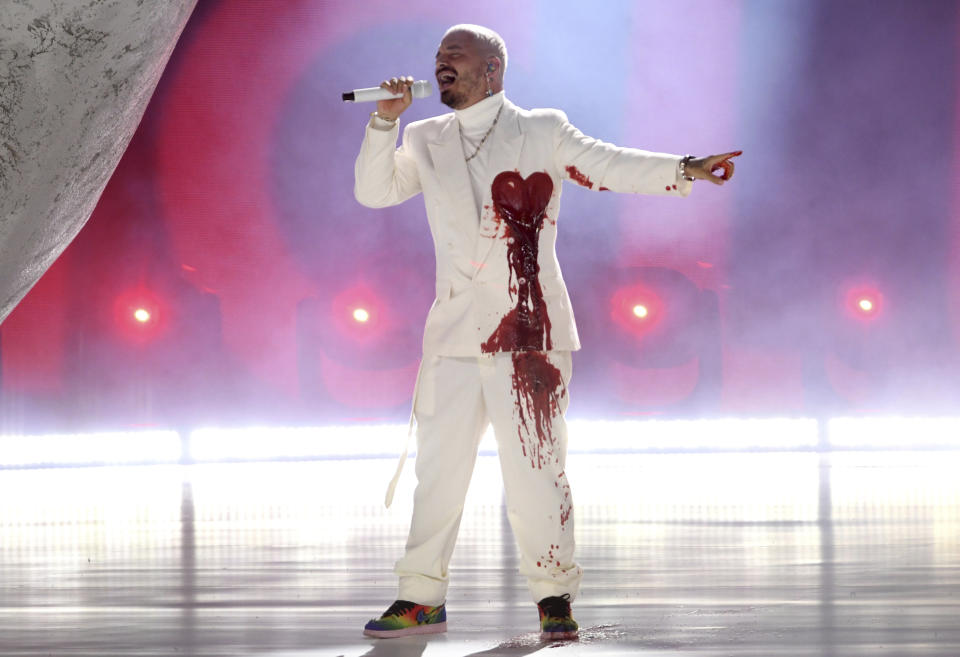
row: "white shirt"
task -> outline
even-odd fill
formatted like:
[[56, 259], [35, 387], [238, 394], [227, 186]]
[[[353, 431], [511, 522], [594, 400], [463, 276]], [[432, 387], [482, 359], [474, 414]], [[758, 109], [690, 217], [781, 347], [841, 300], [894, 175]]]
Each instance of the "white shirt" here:
[[485, 186], [490, 183], [491, 179], [488, 169], [491, 141], [490, 135], [484, 145], [479, 145], [492, 126], [503, 104], [504, 92], [502, 91], [476, 103], [468, 108], [455, 110], [455, 114], [460, 126], [461, 141], [465, 159], [476, 153], [478, 154], [466, 163], [477, 208], [478, 218], [483, 216], [482, 202], [486, 195]]

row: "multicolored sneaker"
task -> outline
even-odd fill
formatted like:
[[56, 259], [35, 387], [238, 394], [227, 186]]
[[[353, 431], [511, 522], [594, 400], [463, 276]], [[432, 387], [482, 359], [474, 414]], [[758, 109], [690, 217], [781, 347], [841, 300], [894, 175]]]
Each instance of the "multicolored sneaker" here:
[[545, 598], [537, 603], [540, 618], [541, 630], [541, 639], [549, 640], [570, 639], [577, 638], [579, 625], [572, 617], [569, 593], [562, 596], [553, 596]]
[[446, 617], [444, 604], [434, 607], [417, 604], [413, 602], [401, 600], [396, 600], [384, 613], [379, 619], [373, 619], [368, 622], [363, 630], [365, 635], [378, 638], [393, 638], [418, 634], [442, 633], [446, 631]]

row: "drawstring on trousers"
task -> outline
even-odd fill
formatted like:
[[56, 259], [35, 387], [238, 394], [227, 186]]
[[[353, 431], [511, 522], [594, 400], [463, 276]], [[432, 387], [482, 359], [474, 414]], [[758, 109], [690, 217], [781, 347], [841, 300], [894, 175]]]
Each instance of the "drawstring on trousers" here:
[[395, 473], [388, 486], [385, 498], [385, 507], [390, 508], [406, 459], [408, 455], [411, 438], [413, 435], [415, 423], [415, 411], [423, 367], [423, 359], [421, 359], [416, 378], [411, 405], [411, 412], [408, 427], [408, 432], [403, 451], [399, 459]]

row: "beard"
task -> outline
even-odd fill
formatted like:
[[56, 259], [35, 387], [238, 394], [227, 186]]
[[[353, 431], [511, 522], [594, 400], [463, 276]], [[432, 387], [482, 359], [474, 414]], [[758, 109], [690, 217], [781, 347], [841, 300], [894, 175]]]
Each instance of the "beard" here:
[[443, 104], [453, 109], [459, 109], [466, 100], [465, 94], [455, 92], [451, 89], [447, 89], [443, 91], [442, 90], [440, 99]]
[[[485, 97], [486, 93], [486, 88], [485, 79], [482, 75], [476, 76], [465, 75], [460, 77], [454, 86], [459, 87], [459, 91], [449, 88], [441, 92], [440, 101], [452, 109], [462, 109], [477, 102]], [[476, 95], [477, 100], [470, 102], [470, 99]]]

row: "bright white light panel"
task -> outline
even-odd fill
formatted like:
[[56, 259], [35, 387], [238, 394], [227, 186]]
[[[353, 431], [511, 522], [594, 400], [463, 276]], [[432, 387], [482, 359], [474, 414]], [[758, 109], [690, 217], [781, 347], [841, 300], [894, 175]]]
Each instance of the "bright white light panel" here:
[[179, 434], [173, 431], [139, 431], [133, 432], [90, 433], [84, 434], [10, 435], [0, 435], [0, 466], [11, 467], [62, 465], [152, 463], [175, 463], [180, 459], [181, 445]]
[[[569, 453], [609, 453], [736, 450], [741, 451], [805, 451], [818, 448], [818, 423], [812, 418], [769, 418], [759, 419], [727, 418], [692, 420], [630, 420], [610, 421], [576, 420], [569, 422]], [[190, 433], [190, 458], [200, 462], [316, 459], [395, 458], [402, 450], [407, 437], [406, 424], [310, 427], [201, 428]], [[134, 432], [34, 435], [0, 435], [0, 467], [32, 467], [101, 464], [176, 463], [181, 460], [181, 439], [176, 431], [140, 431]], [[960, 448], [960, 418], [859, 417], [828, 420], [829, 446], [842, 449]], [[497, 446], [489, 429], [480, 445], [481, 453], [491, 453]], [[415, 440], [411, 440], [411, 456], [415, 455]]]

